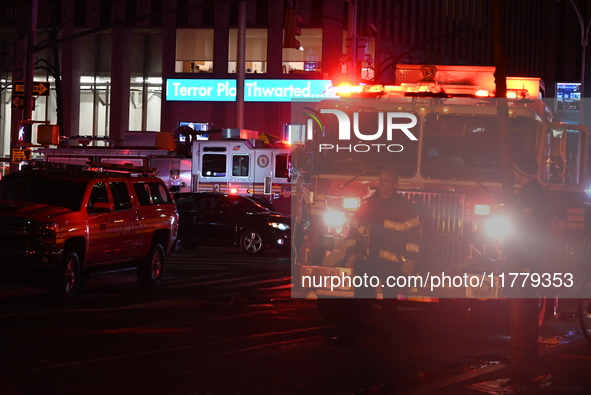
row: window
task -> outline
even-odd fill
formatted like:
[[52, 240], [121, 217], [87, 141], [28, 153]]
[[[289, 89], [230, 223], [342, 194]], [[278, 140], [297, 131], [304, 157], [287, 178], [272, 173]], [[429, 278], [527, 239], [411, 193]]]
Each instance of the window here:
[[202, 157], [201, 175], [204, 177], [226, 177], [226, 154], [204, 154]]
[[131, 209], [131, 202], [126, 182], [111, 182], [109, 183], [112, 192], [114, 204], [114, 210], [119, 211]]
[[249, 177], [249, 164], [250, 156], [247, 154], [239, 154], [235, 155], [232, 155], [232, 177]]
[[84, 181], [79, 182], [72, 180], [64, 180], [39, 176], [37, 177], [28, 177], [14, 172], [10, 177], [4, 177], [0, 185], [0, 199], [7, 200], [11, 200], [43, 204], [54, 205], [60, 207], [65, 207], [73, 211], [79, 211], [82, 201], [86, 185]]
[[544, 160], [545, 166], [543, 170], [543, 181], [550, 183], [561, 184], [580, 184], [583, 180], [584, 168], [585, 164], [583, 159], [585, 142], [584, 135], [578, 130], [574, 130], [565, 128], [561, 129], [556, 129], [549, 127], [546, 132], [544, 154]]
[[[268, 34], [267, 29], [246, 29], [245, 47], [245, 65], [246, 73], [266, 73], [267, 51], [267, 46]], [[230, 29], [229, 36], [228, 57], [229, 61], [228, 68], [229, 73], [236, 73], [238, 29]]]
[[289, 154], [285, 153], [280, 154], [276, 155], [275, 160], [275, 177], [278, 178], [288, 178], [289, 176]]
[[89, 207], [93, 207], [97, 203], [109, 203], [109, 199], [106, 184], [102, 182], [98, 182], [93, 186], [90, 197], [89, 202]]
[[201, 197], [199, 204], [199, 212], [203, 214], [218, 214], [222, 212], [227, 211], [228, 207], [222, 202], [212, 197]]
[[297, 38], [301, 45], [300, 50], [289, 48], [283, 48], [283, 74], [296, 73], [317, 73], [321, 72], [322, 36], [322, 29], [318, 28], [302, 28], [302, 34]]
[[137, 182], [133, 184], [133, 186], [136, 194], [140, 205], [145, 206], [151, 205], [166, 204], [172, 204], [173, 202], [167, 190], [162, 183], [158, 182]]
[[177, 29], [176, 56], [175, 72], [180, 73], [213, 73], [213, 59], [214, 29]]
[[181, 197], [177, 199], [177, 207], [179, 211], [188, 212], [194, 212], [195, 210], [195, 198], [191, 196], [186, 196], [188, 197]]
[[[496, 182], [501, 181], [500, 152], [500, 147], [497, 118], [492, 116], [481, 116], [437, 113], [430, 113], [425, 119], [421, 172], [424, 178], [448, 180], [452, 179], [465, 180], [491, 181]], [[523, 117], [510, 117], [509, 125], [512, 141], [513, 156], [523, 155], [535, 156], [536, 138], [536, 121]]]

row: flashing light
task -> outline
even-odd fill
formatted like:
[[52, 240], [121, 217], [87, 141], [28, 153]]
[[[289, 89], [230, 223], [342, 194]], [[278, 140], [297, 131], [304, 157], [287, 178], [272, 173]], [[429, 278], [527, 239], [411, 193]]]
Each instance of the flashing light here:
[[363, 92], [361, 86], [355, 86], [347, 83], [343, 83], [336, 87], [334, 87], [335, 93], [338, 95], [349, 95], [355, 93], [359, 93]]
[[529, 92], [525, 89], [508, 89], [506, 93], [506, 97], [509, 99], [529, 99]]
[[491, 96], [488, 90], [480, 89], [481, 90], [477, 90], [474, 95], [475, 97], [484, 98]]
[[335, 210], [327, 210], [324, 215], [324, 219], [326, 224], [331, 227], [338, 228], [342, 227], [345, 223], [346, 221], [346, 216], [344, 212]]
[[478, 204], [474, 206], [474, 214], [476, 215], [480, 215], [484, 216], [492, 214], [491, 213], [491, 209], [490, 205], [486, 205]]
[[360, 204], [360, 199], [357, 197], [346, 197], [344, 198], [343, 199], [343, 208], [348, 209], [355, 210], [359, 208]]
[[512, 228], [510, 220], [506, 217], [502, 216], [495, 216], [488, 218], [484, 224], [484, 229], [488, 236], [495, 239], [500, 240], [505, 239], [511, 232], [511, 228]]
[[361, 95], [359, 97], [379, 97], [383, 95], [385, 91], [383, 85], [355, 85], [345, 82], [333, 87], [334, 92], [339, 96]]
[[326, 197], [326, 207], [330, 209], [334, 209], [339, 210], [343, 209], [346, 210], [357, 210], [360, 206], [360, 198], [358, 197], [342, 196], [338, 196], [330, 195]]

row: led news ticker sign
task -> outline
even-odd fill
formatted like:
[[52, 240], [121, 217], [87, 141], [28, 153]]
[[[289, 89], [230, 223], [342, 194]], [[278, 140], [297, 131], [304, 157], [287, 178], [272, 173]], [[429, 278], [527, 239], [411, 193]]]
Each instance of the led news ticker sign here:
[[[305, 101], [317, 101], [329, 98], [339, 98], [330, 89], [333, 83], [329, 80], [280, 80], [276, 79], [264, 80], [245, 80], [244, 100], [251, 102], [288, 102], [292, 100]], [[169, 79], [166, 83], [166, 101], [236, 101], [236, 81], [231, 79]]]

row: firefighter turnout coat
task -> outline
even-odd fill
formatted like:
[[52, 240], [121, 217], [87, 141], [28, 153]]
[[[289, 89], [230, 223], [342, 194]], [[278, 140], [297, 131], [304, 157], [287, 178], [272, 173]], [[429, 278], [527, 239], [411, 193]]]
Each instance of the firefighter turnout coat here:
[[421, 235], [421, 224], [416, 210], [412, 202], [400, 194], [395, 193], [387, 199], [383, 199], [379, 193], [375, 193], [367, 199], [357, 212], [351, 222], [349, 238], [355, 239], [355, 246], [350, 251], [357, 255], [355, 270], [356, 275], [361, 275], [365, 272], [368, 276], [379, 276], [383, 285], [387, 276], [411, 275], [418, 258]]

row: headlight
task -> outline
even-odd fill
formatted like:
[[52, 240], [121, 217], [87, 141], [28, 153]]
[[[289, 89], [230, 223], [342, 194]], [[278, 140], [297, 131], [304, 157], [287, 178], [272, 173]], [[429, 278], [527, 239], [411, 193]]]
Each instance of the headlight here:
[[333, 210], [329, 210], [325, 212], [324, 217], [325, 222], [328, 226], [337, 228], [341, 227], [345, 224], [346, 220], [346, 216], [344, 212], [340, 211]]
[[500, 240], [505, 239], [511, 232], [512, 225], [510, 221], [507, 217], [501, 216], [493, 216], [485, 220], [484, 225], [484, 229], [487, 235], [492, 238]]
[[486, 216], [491, 214], [491, 206], [486, 204], [476, 204], [474, 207], [474, 214], [477, 215]]
[[353, 211], [358, 209], [360, 205], [360, 197], [352, 197], [342, 196], [330, 195], [326, 197], [326, 207], [329, 209], [336, 209], [340, 210], [342, 209], [347, 210], [351, 210]]
[[268, 225], [272, 227], [280, 230], [283, 231], [290, 229], [290, 226], [286, 224], [282, 223], [273, 222], [269, 222]]
[[30, 234], [36, 234], [35, 243], [36, 245], [49, 246], [55, 246], [57, 235], [58, 237], [59, 225], [58, 223], [41, 222], [36, 224], [35, 228], [35, 232]]

